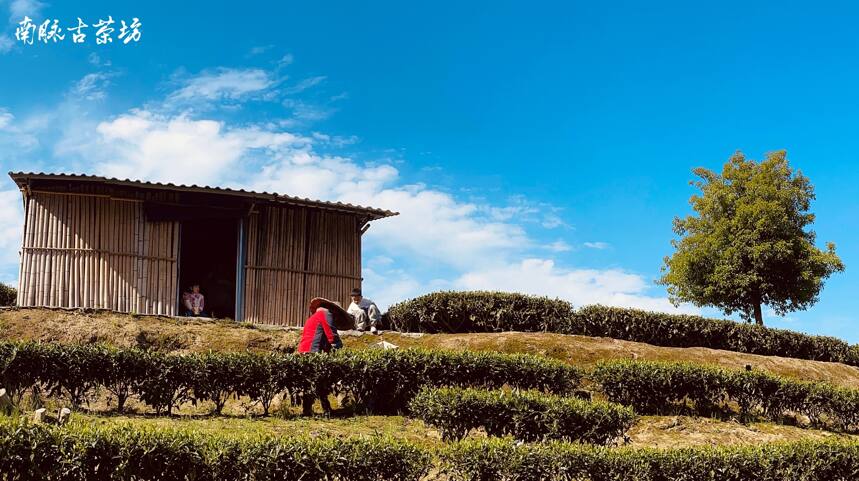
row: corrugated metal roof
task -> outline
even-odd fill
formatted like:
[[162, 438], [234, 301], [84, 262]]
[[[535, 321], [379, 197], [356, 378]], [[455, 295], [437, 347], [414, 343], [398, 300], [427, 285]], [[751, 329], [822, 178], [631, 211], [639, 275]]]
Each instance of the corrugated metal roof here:
[[378, 219], [398, 215], [396, 212], [346, 203], [316, 200], [274, 193], [249, 191], [242, 189], [234, 189], [218, 187], [176, 184], [103, 177], [94, 175], [78, 174], [19, 172], [8, 172], [9, 176], [22, 188], [29, 180], [51, 180], [85, 182], [95, 182], [112, 185], [116, 185], [147, 189], [229, 195], [252, 199], [265, 200], [354, 213], [366, 215], [373, 219]]

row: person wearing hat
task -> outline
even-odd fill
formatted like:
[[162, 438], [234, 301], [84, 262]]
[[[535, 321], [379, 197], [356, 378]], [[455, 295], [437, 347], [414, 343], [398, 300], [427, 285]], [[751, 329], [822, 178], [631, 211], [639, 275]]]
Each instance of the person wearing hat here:
[[356, 288], [351, 291], [350, 297], [352, 301], [347, 311], [355, 320], [357, 329], [361, 331], [365, 331], [369, 328], [370, 332], [377, 335], [381, 326], [381, 312], [374, 302], [362, 296], [362, 292], [360, 288]]
[[[338, 329], [348, 330], [353, 328], [354, 320], [338, 303], [322, 298], [314, 298], [310, 303], [310, 317], [306, 320], [298, 347], [298, 353], [325, 353], [342, 348], [343, 344], [338, 333]], [[326, 415], [330, 415], [331, 407], [328, 399], [329, 391], [326, 386], [316, 386], [316, 393], [308, 393], [304, 395], [302, 401], [303, 415], [308, 416], [313, 414], [312, 409], [314, 401], [318, 397]]]

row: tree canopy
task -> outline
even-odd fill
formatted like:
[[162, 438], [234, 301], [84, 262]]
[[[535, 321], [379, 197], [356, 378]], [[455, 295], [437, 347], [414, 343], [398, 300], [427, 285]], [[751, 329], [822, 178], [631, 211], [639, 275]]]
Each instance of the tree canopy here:
[[760, 162], [748, 159], [738, 150], [725, 165], [721, 174], [704, 168], [697, 168], [692, 171], [700, 179], [691, 183], [702, 192], [689, 198], [695, 215], [674, 219], [673, 229], [679, 238], [671, 241], [675, 251], [673, 255], [665, 258], [660, 283], [667, 286], [672, 303], [690, 302], [698, 306], [714, 306], [729, 314], [739, 312], [744, 319], [763, 324], [762, 305], [768, 305], [779, 315], [808, 308], [817, 301], [825, 279], [844, 268], [832, 242], [827, 243], [825, 250], [815, 247], [816, 233], [809, 228], [816, 218], [808, 209], [815, 198], [813, 184], [798, 170], [794, 171], [789, 165], [785, 151], [771, 152]]

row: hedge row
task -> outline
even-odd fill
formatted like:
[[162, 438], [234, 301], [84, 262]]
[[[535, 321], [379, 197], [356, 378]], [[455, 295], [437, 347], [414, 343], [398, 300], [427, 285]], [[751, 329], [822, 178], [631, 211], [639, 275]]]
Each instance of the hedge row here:
[[409, 332], [455, 333], [514, 331], [534, 331], [563, 332], [566, 321], [572, 317], [575, 311], [568, 302], [555, 299], [512, 293], [480, 291], [468, 292], [438, 292], [429, 294], [396, 304], [390, 307], [387, 313], [388, 322], [392, 329]]
[[705, 347], [755, 354], [844, 363], [859, 366], [859, 347], [831, 337], [807, 335], [791, 331], [697, 316], [650, 312], [634, 309], [599, 306], [586, 306], [576, 310], [567, 301], [519, 294], [492, 292], [436, 292], [391, 306], [386, 318], [393, 329], [412, 332], [461, 332], [539, 331], [612, 338], [672, 347]]
[[635, 414], [631, 408], [600, 401], [591, 402], [576, 398], [555, 396], [533, 391], [478, 390], [469, 388], [424, 388], [410, 403], [410, 415], [438, 428], [445, 439], [462, 439], [470, 430], [482, 427], [489, 436], [510, 436], [523, 441], [538, 441], [551, 439], [600, 444], [608, 444], [618, 439], [630, 428], [635, 420]]
[[486, 440], [471, 440], [460, 442], [443, 451], [441, 455], [442, 468], [452, 481], [502, 480], [509, 481], [553, 480], [626, 481], [849, 481], [859, 478], [859, 443], [835, 440], [721, 448], [703, 447], [667, 450], [593, 447], [557, 442], [518, 445], [510, 440], [493, 438]]
[[189, 432], [166, 430], [141, 430], [128, 427], [112, 428], [92, 428], [76, 426], [67, 429], [2, 420], [0, 428], [0, 477], [4, 480], [61, 480], [65, 481], [130, 480], [190, 480], [201, 481], [234, 480], [287, 480], [304, 481], [338, 479], [364, 480], [419, 480], [431, 464], [430, 454], [410, 444], [389, 438], [352, 439], [316, 438], [258, 438], [236, 439], [220, 437], [202, 437]]
[[778, 421], [791, 414], [806, 415], [815, 425], [827, 424], [846, 431], [859, 428], [859, 390], [837, 387], [827, 383], [802, 381], [778, 377], [760, 371], [728, 370], [712, 366], [685, 363], [626, 361], [600, 362], [590, 375], [609, 400], [629, 406], [643, 414], [663, 414], [690, 411], [706, 417], [736, 404], [743, 418], [752, 415]]
[[[174, 480], [282, 480], [307, 481], [345, 479], [357, 481], [419, 480], [433, 468], [433, 454], [409, 443], [390, 438], [345, 439], [202, 436], [179, 430], [134, 429], [130, 427], [96, 428], [80, 425], [54, 427], [9, 420], [0, 422], [0, 472], [4, 481], [37, 480], [91, 481], [123, 479]], [[438, 479], [478, 481], [502, 480], [677, 481], [850, 481], [859, 476], [859, 443], [837, 440], [722, 448], [701, 447], [672, 450], [606, 448], [559, 442], [520, 444], [508, 439], [467, 440], [444, 447], [437, 454], [435, 470]]]
[[135, 396], [159, 413], [166, 412], [186, 401], [213, 401], [217, 414], [231, 396], [248, 396], [261, 405], [266, 415], [273, 400], [279, 394], [288, 394], [294, 399], [303, 394], [324, 391], [346, 394], [360, 407], [377, 414], [403, 411], [422, 386], [452, 386], [498, 388], [507, 385], [515, 388], [567, 393], [577, 386], [581, 378], [580, 370], [561, 362], [529, 355], [417, 350], [364, 350], [325, 355], [222, 353], [175, 355], [135, 349], [117, 349], [99, 345], [72, 345], [29, 343], [0, 343], [0, 381], [18, 400], [27, 389], [37, 387], [51, 395], [63, 395], [75, 405], [85, 402], [101, 387], [109, 392], [121, 411], [128, 397]]

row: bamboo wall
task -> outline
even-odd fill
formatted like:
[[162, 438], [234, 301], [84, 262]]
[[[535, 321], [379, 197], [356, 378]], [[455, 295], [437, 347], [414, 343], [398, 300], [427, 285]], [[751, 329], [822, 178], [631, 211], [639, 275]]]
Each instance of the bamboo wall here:
[[309, 300], [314, 297], [323, 297], [340, 302], [347, 308], [351, 289], [361, 285], [361, 238], [356, 216], [297, 207], [263, 206], [248, 219], [245, 279], [244, 321], [258, 323], [300, 326], [307, 317]]
[[177, 306], [177, 262], [179, 246], [179, 225], [175, 222], [147, 222], [144, 216], [142, 200], [113, 198], [108, 195], [84, 193], [58, 193], [41, 192], [30, 194], [27, 207], [18, 302], [19, 306], [82, 308], [95, 308], [146, 314], [175, 315]]

